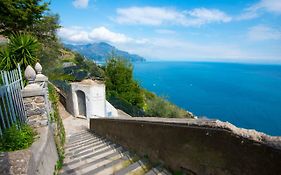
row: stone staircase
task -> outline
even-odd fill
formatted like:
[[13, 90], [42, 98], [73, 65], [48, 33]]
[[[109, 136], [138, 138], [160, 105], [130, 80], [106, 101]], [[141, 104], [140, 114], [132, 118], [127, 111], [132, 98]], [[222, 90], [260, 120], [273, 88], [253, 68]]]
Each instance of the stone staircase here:
[[67, 142], [65, 150], [65, 154], [64, 165], [60, 173], [60, 174], [64, 175], [68, 174], [77, 175], [109, 175], [111, 174], [118, 175], [168, 175], [172, 174], [162, 167], [163, 166], [152, 167], [148, 160], [141, 158], [125, 149], [123, 147], [93, 133], [85, 129], [85, 130], [79, 132], [67, 137]]

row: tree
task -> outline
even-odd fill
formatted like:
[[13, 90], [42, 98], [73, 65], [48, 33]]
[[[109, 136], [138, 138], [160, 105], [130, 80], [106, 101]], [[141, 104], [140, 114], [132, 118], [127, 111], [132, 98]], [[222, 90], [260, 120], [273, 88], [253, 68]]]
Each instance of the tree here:
[[38, 38], [39, 42], [46, 45], [48, 44], [51, 45], [55, 42], [59, 42], [58, 41], [56, 34], [57, 28], [58, 30], [61, 26], [57, 23], [59, 23], [59, 15], [55, 14], [47, 13], [47, 14], [41, 17], [40, 20], [36, 21], [36, 23], [28, 28], [28, 32], [32, 34]]
[[0, 27], [1, 29], [0, 34], [3, 34], [7, 36], [15, 32], [28, 31], [35, 25], [39, 23], [44, 15], [44, 14], [48, 9], [48, 3], [47, 3], [42, 0], [1, 0], [0, 3]]
[[122, 99], [129, 103], [142, 109], [144, 106], [144, 95], [141, 88], [138, 83], [134, 80], [133, 79], [133, 68], [132, 64], [124, 59], [120, 58], [117, 58], [113, 56], [111, 59], [108, 59], [105, 68], [105, 75], [107, 92], [107, 96], [110, 97], [117, 97]]
[[0, 51], [0, 58], [1, 62], [0, 63], [0, 68], [3, 70], [11, 70], [16, 68], [18, 63], [22, 66], [23, 70], [29, 65], [33, 65], [38, 61], [37, 57], [37, 53], [39, 46], [39, 44], [36, 38], [28, 34], [14, 34], [9, 38], [9, 42], [7, 46]]
[[[16, 33], [23, 33], [32, 35], [36, 37], [41, 46], [38, 51], [38, 57], [44, 68], [43, 71], [48, 71], [47, 69], [51, 68], [56, 64], [60, 54], [59, 49], [63, 47], [59, 42], [56, 35], [56, 30], [60, 27], [58, 24], [59, 16], [50, 13], [48, 7], [49, 3], [43, 0], [0, 0], [0, 34], [4, 35], [8, 37]], [[2, 55], [8, 52], [1, 52]], [[2, 58], [7, 56], [7, 53], [6, 56], [1, 56]]]

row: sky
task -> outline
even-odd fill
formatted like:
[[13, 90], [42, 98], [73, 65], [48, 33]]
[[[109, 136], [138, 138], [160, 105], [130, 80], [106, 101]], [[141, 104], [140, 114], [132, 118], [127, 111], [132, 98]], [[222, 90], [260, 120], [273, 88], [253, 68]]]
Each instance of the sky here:
[[106, 42], [118, 48], [144, 57], [149, 60], [192, 61], [218, 61], [266, 63], [281, 63], [281, 0], [152, 0], [144, 0], [140, 1], [134, 0], [52, 0], [50, 7], [52, 13], [58, 13], [60, 17], [60, 25], [62, 26], [58, 31], [59, 38], [65, 43], [80, 44], [99, 42]]

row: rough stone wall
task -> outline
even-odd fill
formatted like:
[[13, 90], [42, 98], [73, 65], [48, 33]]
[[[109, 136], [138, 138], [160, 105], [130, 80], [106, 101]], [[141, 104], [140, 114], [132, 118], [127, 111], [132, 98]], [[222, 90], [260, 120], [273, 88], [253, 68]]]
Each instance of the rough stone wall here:
[[16, 151], [12, 152], [8, 152], [0, 153], [0, 174], [3, 175], [14, 175], [23, 174], [21, 175], [27, 174], [28, 168], [28, 166], [25, 166], [29, 164], [31, 157], [31, 151], [28, 149], [25, 150]]
[[27, 116], [27, 123], [33, 127], [36, 128], [49, 125], [48, 124], [48, 116], [46, 104], [44, 96], [35, 96], [31, 97], [25, 97], [24, 100], [24, 104]]
[[158, 118], [132, 118], [128, 119], [90, 119], [90, 129], [102, 136], [104, 136], [126, 147], [130, 150], [136, 151], [140, 155], [148, 156], [151, 161], [157, 163], [163, 163], [169, 168], [176, 171], [181, 171], [187, 174], [200, 174], [204, 175], [209, 174], [227, 175], [230, 174], [239, 175], [260, 174], [258, 175], [279, 174], [281, 171], [281, 141], [280, 137], [271, 137], [264, 134], [253, 131], [234, 128], [233, 126], [223, 122], [196, 119], [182, 120]]

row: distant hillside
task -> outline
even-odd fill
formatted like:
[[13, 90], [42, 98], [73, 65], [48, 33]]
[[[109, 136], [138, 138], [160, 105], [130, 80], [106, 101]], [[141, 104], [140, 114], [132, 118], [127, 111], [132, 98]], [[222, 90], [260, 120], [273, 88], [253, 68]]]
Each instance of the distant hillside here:
[[64, 44], [66, 48], [68, 48], [81, 54], [93, 60], [98, 61], [104, 62], [108, 57], [111, 53], [113, 53], [117, 55], [125, 58], [133, 62], [142, 62], [146, 60], [144, 58], [140, 56], [135, 54], [131, 54], [125, 51], [120, 50], [115, 47], [110, 45], [110, 44], [103, 42], [99, 42], [101, 43], [96, 43], [80, 45]]

